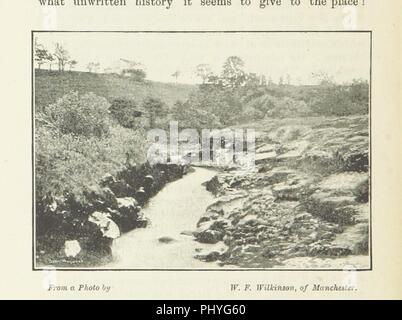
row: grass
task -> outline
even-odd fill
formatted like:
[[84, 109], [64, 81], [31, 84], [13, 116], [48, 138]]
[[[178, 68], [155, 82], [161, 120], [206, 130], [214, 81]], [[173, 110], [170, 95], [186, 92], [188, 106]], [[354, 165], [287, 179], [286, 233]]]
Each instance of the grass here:
[[41, 70], [35, 69], [35, 102], [37, 109], [55, 102], [60, 98], [72, 91], [78, 92], [81, 94], [92, 92], [97, 95], [105, 98], [110, 102], [116, 98], [125, 98], [132, 99], [140, 103], [147, 97], [152, 97], [159, 98], [169, 106], [173, 106], [174, 103], [179, 100], [186, 101], [191, 92], [197, 88], [191, 85], [181, 84], [162, 83], [150, 81], [139, 83], [129, 79], [117, 75], [109, 74], [100, 74], [85, 72], [68, 71], [61, 73], [57, 71]]

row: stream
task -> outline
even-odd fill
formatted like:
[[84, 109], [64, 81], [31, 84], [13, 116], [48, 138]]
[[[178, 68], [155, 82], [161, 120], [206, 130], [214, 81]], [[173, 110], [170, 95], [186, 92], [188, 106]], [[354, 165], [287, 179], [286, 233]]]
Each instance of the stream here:
[[[207, 249], [213, 245], [197, 243], [192, 235], [185, 235], [181, 232], [195, 230], [198, 221], [205, 210], [214, 200], [213, 196], [202, 184], [212, 178], [217, 172], [203, 168], [195, 168], [194, 172], [189, 173], [182, 178], [167, 185], [155, 196], [151, 200], [143, 210], [144, 215], [149, 218], [151, 222], [147, 227], [131, 231], [114, 240], [112, 248], [113, 261], [106, 266], [107, 268], [126, 269], [168, 269], [217, 268], [218, 264], [204, 262], [194, 258], [197, 249]], [[162, 242], [161, 238], [167, 240]]]

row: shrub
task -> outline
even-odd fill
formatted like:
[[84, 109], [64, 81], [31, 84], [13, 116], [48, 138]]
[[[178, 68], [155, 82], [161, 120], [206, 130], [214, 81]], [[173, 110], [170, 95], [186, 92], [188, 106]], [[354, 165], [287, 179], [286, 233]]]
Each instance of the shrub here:
[[38, 192], [43, 195], [50, 193], [53, 195], [61, 195], [66, 190], [75, 194], [80, 194], [85, 187], [97, 184], [102, 176], [108, 173], [115, 173], [125, 165], [128, 158], [133, 162], [143, 162], [145, 159], [145, 155], [144, 132], [135, 131], [117, 126], [112, 126], [107, 137], [101, 139], [94, 137], [75, 136], [71, 134], [61, 134], [51, 129], [44, 127], [37, 128], [36, 137], [36, 187]]
[[114, 99], [110, 106], [109, 110], [113, 118], [116, 119], [119, 124], [124, 127], [133, 129], [137, 127], [139, 124], [138, 118], [144, 114], [138, 110], [138, 107], [135, 101], [131, 99], [119, 98], [118, 99]]
[[267, 115], [271, 117], [283, 118], [290, 117], [303, 116], [307, 115], [311, 113], [310, 109], [305, 102], [298, 100], [293, 100], [295, 99], [285, 97], [277, 100], [276, 105], [272, 109], [267, 112]]
[[59, 129], [62, 134], [70, 134], [84, 136], [88, 138], [93, 136], [97, 137], [101, 137], [108, 133], [109, 125], [109, 104], [105, 98], [99, 97], [92, 93], [85, 94], [81, 96], [76, 92], [72, 92], [62, 97], [55, 103], [48, 106], [44, 112], [55, 126]]

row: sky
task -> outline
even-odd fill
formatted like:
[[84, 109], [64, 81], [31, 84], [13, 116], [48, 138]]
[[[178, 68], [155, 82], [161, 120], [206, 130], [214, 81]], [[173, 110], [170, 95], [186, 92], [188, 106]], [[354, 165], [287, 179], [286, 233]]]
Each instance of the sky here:
[[370, 72], [370, 35], [365, 33], [202, 33], [74, 33], [35, 33], [37, 41], [53, 52], [56, 41], [60, 43], [69, 51], [71, 58], [79, 61], [75, 70], [86, 71], [86, 65], [90, 62], [99, 62], [102, 70], [110, 66], [121, 58], [125, 59], [134, 60], [143, 64], [147, 73], [147, 79], [164, 82], [176, 82], [172, 75], [178, 69], [181, 74], [177, 82], [192, 84], [199, 83], [200, 79], [196, 77], [195, 72], [197, 64], [208, 64], [215, 73], [219, 73], [226, 58], [230, 56], [239, 56], [245, 63], [245, 71], [265, 75], [267, 79], [271, 78], [276, 83], [280, 77], [286, 78], [288, 74], [292, 84], [313, 84], [317, 81], [311, 74], [322, 72], [332, 76], [335, 81], [339, 83], [349, 82], [355, 79], [369, 80]]

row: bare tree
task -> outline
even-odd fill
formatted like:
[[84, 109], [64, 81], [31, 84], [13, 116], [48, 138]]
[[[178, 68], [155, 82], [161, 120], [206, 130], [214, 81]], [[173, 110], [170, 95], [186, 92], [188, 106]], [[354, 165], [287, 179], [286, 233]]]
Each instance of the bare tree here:
[[89, 64], [88, 62], [86, 69], [87, 67], [88, 72], [92, 73], [93, 72], [97, 73], [98, 72], [100, 67], [100, 63], [98, 62], [94, 63], [96, 62], [90, 62]]
[[64, 71], [65, 67], [65, 66], [68, 62], [70, 58], [70, 56], [68, 52], [60, 43], [57, 43], [56, 42], [54, 55], [58, 61], [58, 70], [60, 71]]
[[208, 80], [212, 73], [210, 66], [207, 64], [198, 64], [196, 68], [196, 75], [200, 78], [201, 78], [203, 84], [205, 84]]
[[171, 76], [175, 78], [175, 81], [177, 85], [178, 76], [179, 77], [181, 73], [179, 70], [178, 70], [174, 72]]

